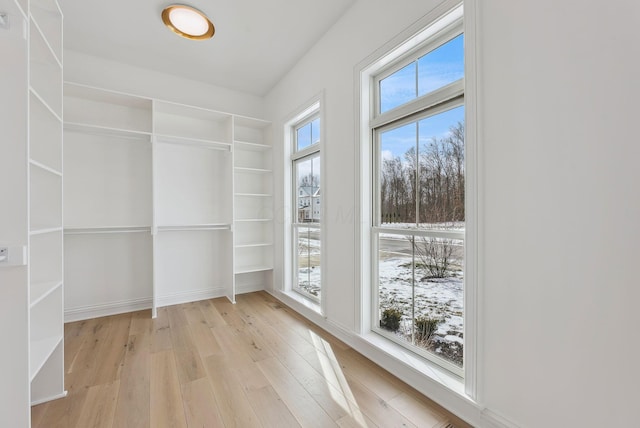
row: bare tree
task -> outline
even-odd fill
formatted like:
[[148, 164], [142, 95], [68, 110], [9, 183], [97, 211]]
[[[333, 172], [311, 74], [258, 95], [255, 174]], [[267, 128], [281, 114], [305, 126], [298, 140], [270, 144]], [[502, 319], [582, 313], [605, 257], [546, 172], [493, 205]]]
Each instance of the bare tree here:
[[[433, 137], [418, 148], [414, 146], [401, 156], [383, 160], [380, 173], [380, 194], [382, 221], [386, 223], [402, 222], [439, 223], [464, 221], [465, 216], [464, 203], [465, 195], [464, 144], [464, 122], [460, 122], [450, 127], [448, 135], [440, 139]], [[416, 206], [419, 202], [419, 216], [416, 220]]]
[[452, 241], [448, 239], [442, 239], [430, 237], [416, 237], [415, 244], [415, 253], [420, 262], [419, 266], [425, 268], [429, 273], [431, 278], [446, 278], [449, 272], [449, 267], [452, 261], [453, 257], [454, 246]]
[[381, 194], [381, 205], [383, 220], [385, 222], [402, 222], [407, 221], [406, 215], [407, 211], [407, 204], [410, 198], [409, 187], [406, 174], [402, 160], [398, 157], [391, 159], [387, 159], [383, 161], [382, 169], [381, 186], [383, 190]]

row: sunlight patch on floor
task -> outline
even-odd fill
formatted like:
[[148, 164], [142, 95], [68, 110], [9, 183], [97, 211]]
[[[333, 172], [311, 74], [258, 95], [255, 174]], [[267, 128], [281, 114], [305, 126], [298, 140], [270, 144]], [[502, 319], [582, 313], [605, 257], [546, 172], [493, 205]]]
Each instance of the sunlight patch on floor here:
[[315, 333], [310, 331], [310, 335], [316, 349], [317, 356], [323, 371], [323, 375], [327, 381], [329, 391], [334, 401], [340, 405], [354, 420], [360, 427], [366, 427], [368, 426], [348, 383], [337, 360], [330, 344]]

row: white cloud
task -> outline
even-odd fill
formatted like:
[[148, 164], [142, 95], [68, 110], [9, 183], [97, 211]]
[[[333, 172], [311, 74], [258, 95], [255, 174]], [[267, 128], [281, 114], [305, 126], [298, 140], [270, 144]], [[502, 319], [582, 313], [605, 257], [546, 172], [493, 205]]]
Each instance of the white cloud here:
[[394, 157], [393, 153], [389, 150], [382, 150], [381, 155], [381, 159], [384, 160], [392, 160]]

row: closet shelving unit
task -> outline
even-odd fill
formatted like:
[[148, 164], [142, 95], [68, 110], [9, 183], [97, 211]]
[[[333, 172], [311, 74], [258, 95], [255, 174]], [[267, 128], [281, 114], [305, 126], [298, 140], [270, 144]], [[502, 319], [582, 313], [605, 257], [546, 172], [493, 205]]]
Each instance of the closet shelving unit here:
[[204, 298], [214, 295], [225, 295], [233, 302], [233, 279], [231, 271], [232, 227], [231, 173], [230, 166], [232, 155], [230, 115], [199, 108], [154, 100], [154, 130], [153, 153], [154, 188], [154, 287], [154, 307]]
[[29, 67], [29, 143], [28, 147], [29, 195], [29, 332], [30, 336], [29, 355], [31, 403], [36, 404], [65, 396], [64, 384], [63, 301], [63, 160], [62, 104], [63, 100], [62, 26], [63, 15], [57, 0], [34, 0], [19, 2], [28, 13]]
[[[171, 102], [125, 94], [68, 82], [65, 86], [65, 266], [68, 314], [70, 319], [80, 319], [98, 307], [112, 313], [151, 307], [154, 315], [157, 307], [214, 297], [226, 296], [235, 302], [237, 274], [259, 273], [252, 286], [262, 288], [271, 284], [272, 261], [270, 256], [273, 237], [271, 154], [267, 139], [268, 122]], [[233, 266], [244, 266], [240, 272]]]
[[273, 195], [272, 148], [269, 142], [270, 122], [243, 117], [234, 117], [234, 221], [235, 225], [234, 242], [234, 269], [236, 288], [237, 292], [249, 292], [271, 284], [273, 265]]
[[133, 310], [150, 307], [152, 291], [152, 190], [151, 154], [152, 104], [150, 100], [95, 89], [88, 86], [65, 84], [65, 168], [64, 217], [66, 309], [77, 310], [81, 308], [98, 308], [105, 304], [120, 304], [119, 310]]

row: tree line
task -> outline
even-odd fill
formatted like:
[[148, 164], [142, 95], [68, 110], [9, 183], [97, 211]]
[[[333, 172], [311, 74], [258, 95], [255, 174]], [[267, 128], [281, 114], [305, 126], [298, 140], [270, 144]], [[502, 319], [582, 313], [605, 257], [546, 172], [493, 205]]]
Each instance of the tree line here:
[[434, 137], [419, 146], [418, 150], [414, 147], [410, 149], [402, 156], [382, 160], [380, 179], [380, 194], [382, 223], [416, 223], [416, 213], [418, 213], [420, 223], [435, 223], [464, 221], [465, 217], [464, 199], [465, 193], [464, 149], [464, 125], [462, 121], [450, 127], [448, 136], [439, 139]]

